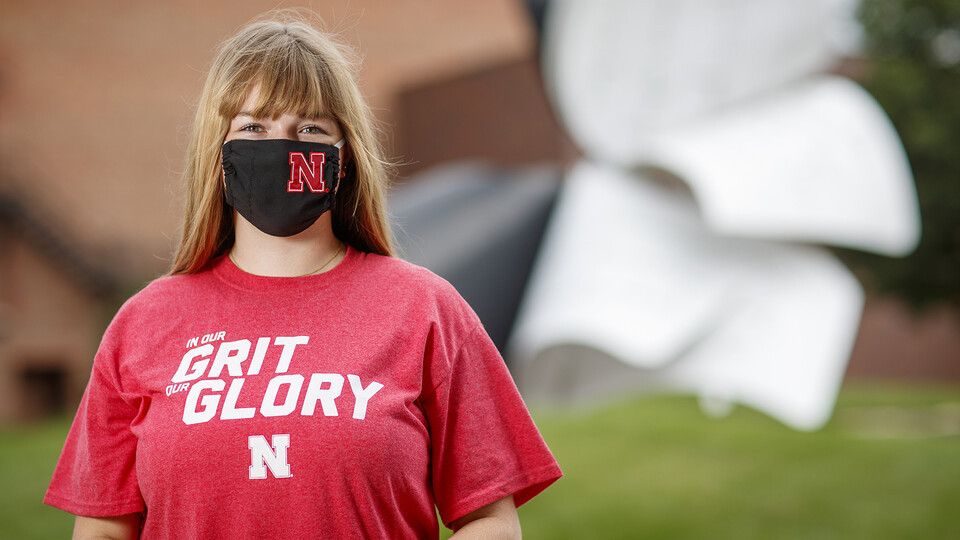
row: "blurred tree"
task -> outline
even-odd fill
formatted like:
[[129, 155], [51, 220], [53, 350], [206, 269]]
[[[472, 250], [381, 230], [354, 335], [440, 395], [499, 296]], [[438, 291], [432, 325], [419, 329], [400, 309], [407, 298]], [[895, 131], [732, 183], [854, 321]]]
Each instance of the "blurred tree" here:
[[960, 307], [960, 0], [863, 0], [858, 12], [864, 27], [866, 52], [872, 64], [863, 83], [888, 114], [901, 137], [915, 176], [922, 219], [922, 239], [916, 251], [908, 257], [900, 259], [882, 257], [860, 252], [841, 250], [841, 256], [865, 282], [869, 292], [899, 294], [917, 309], [942, 300]]

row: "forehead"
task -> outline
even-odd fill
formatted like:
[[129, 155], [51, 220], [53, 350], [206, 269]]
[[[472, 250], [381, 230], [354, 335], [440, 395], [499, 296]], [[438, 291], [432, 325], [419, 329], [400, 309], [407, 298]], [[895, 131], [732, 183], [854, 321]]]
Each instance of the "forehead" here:
[[320, 81], [315, 77], [303, 76], [306, 74], [261, 73], [245, 84], [234, 84], [224, 97], [220, 112], [225, 118], [233, 118], [242, 112], [257, 118], [275, 118], [285, 114], [314, 119], [319, 118], [335, 118], [328, 106]]
[[249, 92], [241, 105], [240, 109], [233, 118], [250, 118], [257, 119], [270, 118], [275, 120], [285, 117], [291, 117], [297, 119], [324, 120], [334, 121], [326, 114], [314, 117], [300, 114], [295, 111], [283, 110], [275, 108], [265, 110], [261, 107], [258, 107], [258, 89], [254, 88]]

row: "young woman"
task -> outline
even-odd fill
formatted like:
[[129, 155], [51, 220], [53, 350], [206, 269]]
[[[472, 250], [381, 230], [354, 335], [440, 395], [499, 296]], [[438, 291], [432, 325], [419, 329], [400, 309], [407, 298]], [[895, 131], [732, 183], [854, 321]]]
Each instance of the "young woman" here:
[[368, 109], [360, 95], [348, 53], [330, 37], [299, 21], [273, 19], [252, 24], [223, 44], [201, 95], [189, 148], [183, 232], [170, 275], [158, 279], [125, 303], [104, 335], [85, 394], [44, 501], [77, 515], [74, 538], [437, 538], [436, 511], [458, 538], [520, 537], [516, 508], [547, 487], [562, 474], [529, 416], [502, 361], [474, 313], [448, 283], [425, 270], [392, 257], [384, 200], [386, 173]]

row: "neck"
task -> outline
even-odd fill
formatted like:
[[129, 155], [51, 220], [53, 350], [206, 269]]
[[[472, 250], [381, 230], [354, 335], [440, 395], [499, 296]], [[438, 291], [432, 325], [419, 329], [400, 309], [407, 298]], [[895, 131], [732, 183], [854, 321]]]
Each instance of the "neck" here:
[[[252, 225], [235, 211], [235, 245], [230, 249], [230, 254], [235, 264], [244, 271], [256, 275], [278, 277], [293, 277], [313, 273], [323, 273], [335, 267], [345, 255], [346, 247], [334, 236], [329, 211], [321, 216], [311, 227], [296, 235], [288, 237], [276, 237], [265, 234]], [[320, 268], [327, 260], [329, 263]]]

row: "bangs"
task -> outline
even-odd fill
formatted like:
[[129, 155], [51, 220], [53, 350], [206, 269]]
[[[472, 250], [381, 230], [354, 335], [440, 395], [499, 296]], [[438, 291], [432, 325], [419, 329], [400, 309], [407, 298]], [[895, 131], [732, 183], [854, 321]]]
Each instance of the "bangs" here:
[[260, 44], [253, 50], [237, 56], [238, 63], [221, 101], [220, 114], [225, 118], [230, 119], [240, 112], [249, 93], [257, 87], [259, 91], [257, 100], [251, 113], [258, 118], [276, 117], [287, 112], [307, 118], [329, 117], [336, 118], [327, 101], [333, 89], [324, 87], [331, 86], [329, 68], [319, 55], [314, 53], [290, 35], [282, 34], [270, 42]]

